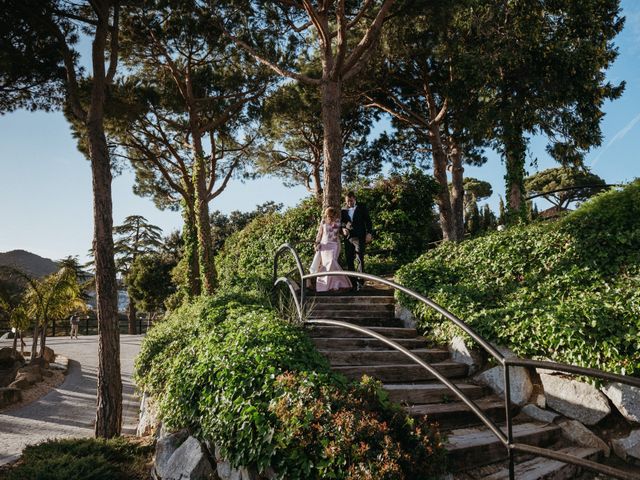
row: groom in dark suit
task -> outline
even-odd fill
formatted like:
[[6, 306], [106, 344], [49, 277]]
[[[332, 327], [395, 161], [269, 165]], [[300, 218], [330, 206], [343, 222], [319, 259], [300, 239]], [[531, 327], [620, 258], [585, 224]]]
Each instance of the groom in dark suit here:
[[[341, 212], [341, 221], [345, 238], [344, 242], [347, 270], [356, 271], [355, 264], [356, 257], [359, 259], [357, 272], [364, 273], [364, 257], [366, 245], [371, 240], [373, 232], [371, 221], [367, 207], [363, 204], [357, 204], [355, 192], [349, 192], [345, 198], [346, 207]], [[359, 277], [356, 281], [356, 290], [360, 290], [365, 281]]]

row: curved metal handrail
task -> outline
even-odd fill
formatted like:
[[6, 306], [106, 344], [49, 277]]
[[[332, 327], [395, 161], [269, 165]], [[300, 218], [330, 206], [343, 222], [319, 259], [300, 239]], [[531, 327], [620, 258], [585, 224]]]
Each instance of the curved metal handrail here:
[[361, 278], [374, 281], [389, 286], [406, 294], [426, 304], [444, 316], [458, 326], [476, 341], [502, 365], [505, 365], [505, 358], [503, 354], [460, 319], [452, 313], [434, 302], [430, 299], [392, 281], [373, 275], [364, 273], [347, 271], [330, 271], [303, 275], [303, 280], [324, 276], [345, 276]]
[[499, 439], [506, 447], [508, 444], [508, 440], [506, 436], [492, 420], [486, 416], [473, 400], [469, 399], [457, 386], [444, 376], [428, 363], [424, 361], [410, 351], [399, 344], [372, 330], [346, 322], [334, 320], [329, 320], [309, 319], [304, 323], [326, 325], [338, 326], [360, 332], [372, 337], [390, 346], [403, 354], [425, 369], [442, 383], [455, 393], [480, 419]]
[[[416, 363], [424, 368], [456, 394], [496, 436], [507, 449], [509, 457], [509, 479], [514, 480], [515, 476], [514, 452], [518, 451], [537, 455], [576, 465], [594, 471], [626, 480], [639, 480], [640, 476], [621, 470], [578, 457], [524, 444], [514, 443], [513, 439], [510, 390], [510, 378], [509, 369], [516, 366], [542, 368], [594, 377], [640, 387], [640, 379], [620, 375], [589, 368], [554, 362], [525, 359], [514, 357], [506, 357], [468, 325], [456, 316], [430, 299], [394, 282], [369, 274], [347, 271], [336, 271], [305, 274], [296, 251], [290, 244], [284, 244], [278, 249], [274, 263], [274, 276], [277, 272], [277, 256], [285, 249], [291, 250], [298, 264], [298, 269], [301, 276], [301, 301], [298, 310], [300, 321], [304, 322], [301, 309], [304, 304], [304, 281], [323, 276], [346, 276], [367, 279], [389, 286], [406, 294], [431, 307], [464, 331], [493, 356], [504, 369], [504, 387], [507, 435], [491, 420], [485, 416], [481, 409], [451, 382], [431, 366], [397, 343], [369, 329], [346, 322], [331, 320], [308, 319], [305, 323], [333, 325], [355, 330], [375, 338], [401, 352]], [[288, 284], [295, 299], [295, 292], [289, 280]], [[284, 281], [283, 277], [276, 282]]]
[[301, 305], [298, 300], [293, 283], [289, 278], [285, 277], [279, 277], [274, 283], [274, 287], [280, 283], [284, 283], [288, 286], [294, 300], [294, 301], [298, 315], [302, 322], [302, 309]]
[[[288, 252], [293, 255], [300, 278], [300, 300], [299, 304], [301, 308], [304, 303], [304, 269], [298, 253], [292, 245], [288, 243], [284, 243], [278, 247], [274, 255], [273, 279], [274, 287], [279, 279], [278, 274], [278, 259], [283, 253]], [[302, 322], [302, 315], [301, 310], [299, 310], [300, 315], [300, 319]], [[289, 285], [290, 289], [293, 286]]]

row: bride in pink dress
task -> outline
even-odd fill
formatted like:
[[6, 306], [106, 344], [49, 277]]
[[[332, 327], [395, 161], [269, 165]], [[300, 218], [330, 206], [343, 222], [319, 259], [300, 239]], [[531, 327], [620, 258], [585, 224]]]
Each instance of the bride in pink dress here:
[[[328, 207], [325, 211], [323, 218], [320, 223], [315, 242], [315, 248], [316, 252], [309, 272], [314, 273], [326, 271], [343, 271], [338, 262], [340, 250], [340, 233], [341, 229], [340, 218], [340, 212], [332, 207]], [[345, 289], [351, 289], [352, 285], [351, 282], [347, 276], [335, 275], [337, 276], [325, 276], [317, 277], [316, 286], [316, 292], [322, 292]]]

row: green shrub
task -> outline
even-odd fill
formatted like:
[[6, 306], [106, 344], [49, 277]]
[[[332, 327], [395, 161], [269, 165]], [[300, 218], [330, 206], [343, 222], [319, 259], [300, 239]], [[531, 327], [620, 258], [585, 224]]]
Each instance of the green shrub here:
[[[439, 235], [433, 211], [434, 199], [438, 186], [432, 178], [416, 170], [406, 175], [394, 175], [388, 178], [379, 178], [366, 185], [352, 185], [360, 202], [366, 204], [370, 212], [375, 233], [373, 242], [368, 246], [366, 262], [367, 273], [388, 274], [401, 265], [414, 259], [425, 250], [428, 244], [438, 239]], [[221, 252], [216, 259], [220, 285], [242, 285], [250, 288], [270, 286], [272, 281], [274, 253], [281, 244], [288, 242], [294, 246], [302, 259], [303, 266], [306, 272], [313, 258], [313, 245], [321, 215], [321, 208], [314, 199], [306, 199], [298, 206], [283, 213], [272, 213], [258, 217], [241, 230], [228, 238]], [[279, 273], [294, 272], [295, 264], [289, 254], [281, 256]], [[341, 264], [346, 265], [343, 258]]]
[[3, 478], [7, 480], [95, 480], [142, 479], [149, 477], [147, 465], [153, 453], [152, 445], [146, 445], [138, 443], [132, 443], [123, 438], [110, 439], [112, 440], [90, 439], [76, 439], [52, 440], [36, 445], [26, 447], [17, 466], [9, 470]]
[[375, 233], [374, 240], [367, 248], [366, 268], [368, 273], [384, 275], [394, 272], [398, 267], [413, 260], [426, 250], [429, 244], [441, 238], [434, 211], [435, 199], [439, 186], [434, 179], [418, 170], [402, 175], [392, 175], [387, 178], [380, 177], [365, 185], [352, 185], [351, 189], [355, 191], [359, 203], [366, 204], [369, 209]]
[[[399, 270], [397, 277], [400, 282], [431, 298], [461, 318], [489, 340], [512, 347], [521, 356], [545, 358], [627, 374], [640, 374], [640, 247], [640, 181], [621, 189], [602, 193], [558, 222], [515, 227], [458, 244], [445, 244]], [[400, 294], [400, 300], [419, 316], [421, 325], [435, 341], [446, 341], [460, 332], [436, 313]]]
[[154, 395], [163, 389], [166, 384], [171, 364], [175, 356], [198, 338], [208, 332], [225, 319], [234, 316], [253, 310], [255, 305], [264, 302], [261, 296], [245, 292], [241, 293], [234, 289], [217, 293], [215, 297], [200, 297], [195, 299], [190, 303], [186, 303], [168, 315], [167, 319], [156, 323], [146, 336], [135, 362], [135, 379], [137, 387]]
[[[227, 240], [223, 249], [216, 258], [219, 283], [224, 287], [238, 285], [248, 288], [266, 288], [272, 286], [273, 260], [276, 249], [283, 243], [290, 243], [295, 247], [302, 259], [306, 272], [313, 256], [313, 244], [321, 214], [320, 207], [314, 199], [307, 199], [298, 206], [283, 213], [276, 212], [260, 216], [251, 222], [242, 230], [231, 235]], [[290, 255], [284, 255], [280, 262], [280, 273], [293, 271], [295, 264]]]
[[[379, 384], [367, 382], [359, 386], [348, 386], [343, 378], [332, 374], [326, 360], [317, 351], [305, 331], [300, 326], [281, 321], [272, 310], [258, 306], [237, 305], [228, 308], [216, 299], [200, 299], [193, 305], [188, 305], [170, 315], [164, 324], [154, 327], [144, 342], [136, 364], [141, 385], [152, 390], [158, 401], [163, 424], [171, 429], [188, 428], [194, 434], [219, 446], [223, 456], [235, 466], [252, 466], [261, 471], [272, 465], [279, 478], [297, 479], [326, 478], [427, 479], [443, 468], [442, 450], [438, 434], [428, 425], [414, 423], [402, 412], [389, 404]], [[180, 335], [187, 338], [178, 339], [173, 328], [181, 326]]]

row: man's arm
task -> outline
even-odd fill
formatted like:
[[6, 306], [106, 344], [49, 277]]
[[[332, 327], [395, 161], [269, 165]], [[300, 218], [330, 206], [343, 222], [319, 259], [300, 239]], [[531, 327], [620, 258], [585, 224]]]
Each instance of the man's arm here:
[[364, 217], [366, 229], [367, 233], [371, 233], [373, 236], [373, 231], [371, 219], [370, 217], [368, 208], [364, 205]]

